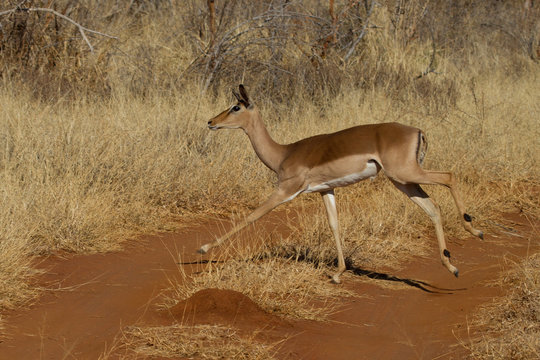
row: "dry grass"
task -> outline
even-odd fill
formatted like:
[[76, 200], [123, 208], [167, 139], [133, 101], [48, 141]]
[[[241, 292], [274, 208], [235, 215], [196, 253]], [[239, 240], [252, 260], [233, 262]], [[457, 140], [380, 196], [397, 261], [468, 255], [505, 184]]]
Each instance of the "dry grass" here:
[[265, 258], [257, 260], [230, 260], [223, 263], [208, 264], [207, 269], [197, 274], [184, 278], [180, 284], [176, 284], [173, 296], [165, 302], [171, 306], [175, 305], [178, 301], [186, 299], [201, 289], [214, 288], [232, 290], [243, 293], [256, 303], [265, 311], [285, 318], [318, 320], [323, 321], [336, 310], [339, 305], [337, 300], [345, 296], [353, 296], [352, 292], [329, 283], [328, 270], [322, 267], [316, 268], [309, 264], [291, 259]]
[[540, 255], [531, 256], [521, 263], [513, 264], [511, 270], [503, 273], [498, 285], [504, 288], [507, 295], [492, 302], [482, 307], [475, 316], [472, 325], [480, 330], [483, 335], [472, 341], [471, 350], [471, 357], [475, 359], [531, 359], [540, 357], [540, 273], [538, 269], [540, 265]]
[[243, 334], [234, 328], [217, 325], [187, 325], [175, 324], [170, 326], [138, 327], [132, 326], [125, 329], [122, 333], [121, 338], [117, 338], [110, 349], [101, 354], [100, 359], [121, 359], [174, 358], [233, 359], [255, 360], [262, 359], [266, 360], [274, 359], [280, 343], [269, 344], [257, 339], [258, 331], [253, 332], [249, 335]]
[[257, 334], [253, 334], [249, 337], [241, 336], [233, 329], [215, 325], [195, 325], [191, 326], [176, 325], [160, 327], [147, 327], [143, 328], [131, 327], [124, 332], [124, 338], [125, 355], [120, 357], [124, 359], [163, 357], [201, 358], [206, 359], [241, 359], [246, 360], [273, 359], [272, 346], [257, 342], [254, 338]]

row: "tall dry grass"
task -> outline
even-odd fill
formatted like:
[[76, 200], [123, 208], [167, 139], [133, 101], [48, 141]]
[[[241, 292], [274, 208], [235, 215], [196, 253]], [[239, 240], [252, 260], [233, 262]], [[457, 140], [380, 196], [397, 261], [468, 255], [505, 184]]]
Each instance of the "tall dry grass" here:
[[[540, 87], [536, 49], [538, 42], [538, 5], [527, 10], [519, 3], [390, 1], [335, 2], [335, 18], [329, 15], [328, 3], [311, 1], [252, 2], [244, 0], [216, 3], [217, 28], [212, 40], [206, 1], [175, 2], [89, 1], [84, 3], [28, 1], [22, 7], [52, 7], [85, 26], [120, 38], [88, 37], [95, 49], [92, 54], [74, 26], [49, 14], [20, 11], [0, 17], [3, 32], [0, 41], [0, 192], [2, 196], [0, 219], [0, 308], [18, 305], [36, 291], [27, 284], [33, 273], [34, 256], [58, 251], [88, 252], [118, 249], [122, 241], [135, 234], [176, 228], [190, 215], [246, 213], [269, 195], [276, 179], [255, 156], [242, 132], [207, 132], [206, 120], [231, 104], [230, 87], [245, 82], [275, 140], [283, 143], [364, 123], [398, 121], [425, 129], [430, 146], [425, 168], [455, 171], [468, 208], [478, 226], [489, 231], [492, 222], [500, 222], [499, 213], [517, 208], [536, 218], [538, 213]], [[349, 259], [365, 267], [394, 266], [433, 247], [431, 221], [382, 178], [337, 191], [344, 237]], [[322, 259], [331, 259], [332, 240], [321, 211], [316, 217], [301, 219], [300, 228], [293, 233], [290, 242], [317, 248]], [[425, 188], [441, 206], [450, 243], [465, 234], [446, 189]], [[297, 202], [310, 207], [320, 199], [314, 194]], [[15, 8], [19, 1], [7, 1], [5, 9]], [[291, 37], [293, 29], [302, 36]]]
[[497, 285], [502, 287], [509, 293], [504, 297], [496, 299], [485, 305], [475, 314], [472, 324], [475, 328], [481, 329], [483, 335], [471, 340], [469, 347], [471, 351], [471, 358], [478, 359], [531, 359], [540, 357], [540, 276], [538, 270], [540, 263], [540, 257], [536, 254], [511, 265], [509, 271], [504, 272]]

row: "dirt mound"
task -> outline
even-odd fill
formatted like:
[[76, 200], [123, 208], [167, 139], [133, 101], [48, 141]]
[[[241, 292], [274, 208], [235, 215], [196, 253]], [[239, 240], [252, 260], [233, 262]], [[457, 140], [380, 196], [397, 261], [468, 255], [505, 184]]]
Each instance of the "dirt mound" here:
[[180, 302], [170, 309], [171, 314], [178, 322], [213, 323], [217, 322], [220, 323], [234, 324], [243, 327], [259, 327], [283, 324], [283, 320], [276, 316], [268, 313], [248, 297], [238, 291], [218, 289], [213, 288], [201, 290], [194, 294], [189, 298]]

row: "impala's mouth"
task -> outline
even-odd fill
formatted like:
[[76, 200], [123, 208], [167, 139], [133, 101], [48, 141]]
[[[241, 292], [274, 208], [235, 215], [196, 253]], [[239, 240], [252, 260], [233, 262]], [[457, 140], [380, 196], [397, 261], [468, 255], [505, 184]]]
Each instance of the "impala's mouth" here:
[[213, 122], [211, 119], [207, 124], [209, 129], [213, 130], [217, 130], [218, 128], [218, 126], [213, 124]]

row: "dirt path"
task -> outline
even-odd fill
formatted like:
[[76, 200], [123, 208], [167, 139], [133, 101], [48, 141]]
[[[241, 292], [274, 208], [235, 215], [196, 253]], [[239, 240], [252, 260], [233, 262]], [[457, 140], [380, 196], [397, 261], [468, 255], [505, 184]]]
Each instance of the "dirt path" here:
[[[432, 258], [418, 259], [402, 270], [389, 274], [378, 274], [379, 280], [369, 280], [364, 270], [358, 270], [356, 276], [350, 272], [345, 281], [361, 274], [366, 281], [349, 281], [349, 285], [362, 297], [344, 300], [343, 310], [332, 316], [331, 322], [298, 321], [275, 325], [270, 337], [287, 339], [280, 348], [278, 356], [284, 359], [390, 359], [396, 358], [433, 359], [461, 359], [466, 353], [466, 349], [459, 345], [460, 340], [467, 341], [469, 337], [467, 324], [476, 307], [503, 293], [502, 288], [486, 286], [487, 281], [496, 279], [505, 256], [523, 257], [531, 250], [530, 241], [538, 245], [538, 239], [531, 238], [530, 228], [526, 219], [516, 215], [511, 218], [521, 236], [489, 237], [484, 242], [467, 237], [459, 242], [450, 241], [453, 257], [462, 274], [456, 280], [441, 267], [436, 257], [434, 242]], [[40, 284], [61, 289], [54, 291], [48, 291], [31, 308], [7, 314], [7, 339], [0, 341], [0, 359], [96, 359], [113, 344], [123, 327], [136, 324], [161, 324], [175, 320], [165, 318], [154, 306], [158, 295], [169, 287], [171, 281], [180, 281], [176, 254], [183, 254], [182, 259], [187, 262], [197, 260], [196, 249], [222, 227], [216, 221], [188, 227], [177, 233], [149, 237], [130, 244], [123, 252], [101, 255], [71, 256], [65, 259], [55, 257], [43, 261], [40, 266], [48, 271], [40, 280]], [[271, 231], [279, 231], [280, 213], [275, 213], [262, 220], [257, 226], [264, 226]], [[261, 321], [260, 317], [249, 318], [243, 316], [241, 326], [254, 328]], [[196, 269], [196, 265], [184, 265], [184, 272], [189, 273]], [[432, 286], [424, 286], [416, 280], [423, 280]], [[435, 287], [452, 289], [446, 292]]]

